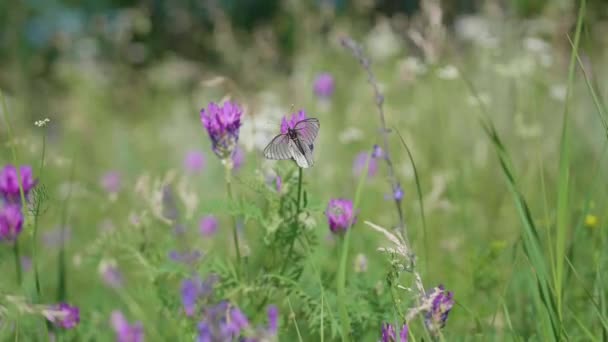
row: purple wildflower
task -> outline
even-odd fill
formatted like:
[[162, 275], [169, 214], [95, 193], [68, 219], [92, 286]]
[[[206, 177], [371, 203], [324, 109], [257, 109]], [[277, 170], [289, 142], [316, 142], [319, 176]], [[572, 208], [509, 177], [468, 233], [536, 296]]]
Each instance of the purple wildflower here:
[[232, 156], [233, 167], [235, 171], [238, 171], [243, 165], [245, 161], [245, 153], [243, 149], [239, 146], [236, 146], [236, 147]]
[[186, 252], [181, 253], [177, 251], [174, 250], [169, 253], [169, 258], [172, 260], [176, 262], [180, 262], [186, 264], [192, 264], [196, 262], [200, 259], [202, 255], [200, 251], [196, 251]]
[[325, 213], [328, 218], [328, 222], [330, 227], [331, 232], [336, 233], [340, 233], [345, 231], [355, 222], [356, 218], [353, 211], [353, 202], [347, 199], [331, 199], [329, 203]]
[[[381, 342], [397, 342], [396, 332], [393, 326], [388, 323], [384, 323], [382, 327], [382, 337]], [[399, 342], [408, 342], [408, 332], [409, 330], [407, 325], [405, 323], [400, 331], [399, 338]]]
[[393, 197], [396, 201], [400, 201], [402, 200], [404, 196], [404, 192], [400, 184], [397, 184], [397, 185], [393, 192]]
[[137, 322], [131, 326], [124, 316], [121, 311], [112, 311], [110, 319], [110, 323], [112, 327], [116, 334], [116, 342], [144, 342], [144, 336], [143, 327], [141, 322]]
[[330, 98], [333, 94], [335, 89], [335, 84], [334, 79], [331, 74], [327, 73], [320, 73], [316, 78], [314, 82], [314, 92], [316, 96], [322, 99], [326, 99]]
[[239, 308], [235, 307], [230, 310], [230, 313], [225, 322], [222, 323], [220, 327], [221, 334], [226, 338], [233, 338], [240, 335], [242, 330], [247, 329], [249, 325], [248, 319], [242, 312]]
[[191, 150], [185, 155], [183, 163], [184, 167], [186, 171], [192, 174], [196, 174], [201, 172], [204, 168], [206, 164], [206, 160], [205, 156], [201, 151]]
[[279, 312], [278, 308], [274, 305], [270, 305], [268, 308], [267, 312], [268, 318], [268, 332], [273, 335], [277, 334], [278, 328], [278, 324]]
[[396, 337], [396, 333], [393, 326], [392, 325], [388, 323], [384, 323], [382, 326], [382, 342], [394, 342]]
[[[8, 164], [0, 171], [0, 192], [5, 201], [9, 203], [20, 203], [20, 189], [16, 167], [12, 165]], [[21, 177], [24, 195], [27, 199], [29, 193], [38, 182], [33, 177], [31, 166], [24, 165], [19, 168], [19, 172]]]
[[425, 323], [430, 332], [436, 332], [445, 326], [449, 313], [453, 305], [454, 305], [453, 292], [446, 292], [443, 285], [439, 285], [430, 291], [428, 298], [431, 302], [431, 306], [425, 316]]
[[226, 100], [223, 105], [219, 106], [212, 102], [208, 105], [207, 110], [203, 108], [200, 112], [200, 117], [203, 124], [207, 131], [212, 143], [212, 148], [215, 154], [221, 159], [225, 159], [231, 156], [234, 151], [239, 135], [239, 129], [241, 125], [241, 120], [242, 111], [238, 104]]
[[0, 240], [14, 241], [22, 230], [23, 224], [24, 219], [20, 209], [20, 206], [16, 204], [8, 204], [0, 209]]
[[62, 328], [67, 329], [71, 329], [75, 327], [80, 321], [79, 308], [75, 306], [71, 306], [66, 303], [59, 303], [61, 304], [55, 305], [50, 308], [55, 314], [46, 317], [55, 325]]
[[307, 118], [307, 116], [304, 110], [300, 110], [296, 113], [292, 113], [290, 118], [284, 117], [282, 118], [280, 130], [281, 130], [281, 134], [286, 134], [288, 130], [289, 129], [293, 129], [297, 123]]
[[[353, 165], [353, 173], [355, 177], [360, 177], [363, 172], [365, 165], [370, 154], [367, 152], [360, 152], [355, 158]], [[370, 158], [368, 166], [368, 170], [367, 174], [369, 178], [373, 177], [377, 172], [378, 164], [376, 158]]]
[[199, 279], [186, 279], [182, 281], [181, 287], [181, 291], [182, 303], [187, 316], [193, 316], [196, 309], [196, 305], [199, 297], [201, 286]]
[[213, 340], [213, 333], [208, 323], [204, 321], [202, 321], [198, 323], [198, 331], [197, 342], [212, 342]]
[[121, 174], [117, 171], [109, 171], [103, 175], [100, 181], [100, 185], [105, 191], [111, 194], [119, 193], [122, 184], [121, 179]]
[[373, 158], [375, 158], [379, 159], [384, 158], [384, 152], [380, 146], [376, 144], [376, 145], [373, 146], [372, 155]]
[[200, 220], [199, 225], [200, 234], [206, 237], [212, 236], [216, 233], [218, 226], [218, 221], [216, 217], [212, 215], [209, 215], [204, 217]]

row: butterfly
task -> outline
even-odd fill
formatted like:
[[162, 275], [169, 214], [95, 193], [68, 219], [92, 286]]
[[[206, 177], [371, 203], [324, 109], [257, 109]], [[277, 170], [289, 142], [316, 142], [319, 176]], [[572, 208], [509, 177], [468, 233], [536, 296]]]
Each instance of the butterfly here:
[[300, 168], [307, 168], [313, 166], [313, 157], [312, 153], [314, 148], [313, 144], [320, 127], [319, 120], [315, 118], [307, 118], [296, 123], [293, 128], [289, 127], [286, 133], [277, 135], [267, 146], [264, 150], [264, 156], [269, 159], [278, 160], [293, 159]]

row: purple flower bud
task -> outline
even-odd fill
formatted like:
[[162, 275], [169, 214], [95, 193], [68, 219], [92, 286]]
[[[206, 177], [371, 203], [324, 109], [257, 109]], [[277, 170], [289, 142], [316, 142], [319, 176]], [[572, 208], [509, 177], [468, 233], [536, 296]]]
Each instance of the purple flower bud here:
[[277, 192], [280, 193], [282, 188], [282, 179], [281, 177], [277, 175], [275, 179], [276, 187]]
[[202, 321], [198, 323], [198, 331], [197, 342], [212, 342], [213, 340], [213, 334], [211, 329], [208, 323], [204, 321]]
[[[12, 165], [8, 164], [0, 171], [0, 193], [6, 202], [11, 203], [20, 203], [20, 189], [16, 167]], [[30, 191], [37, 184], [37, 180], [33, 179], [32, 168], [29, 166], [20, 166], [19, 171], [22, 181], [21, 183], [23, 188], [24, 196], [27, 198]]]
[[55, 313], [51, 315], [46, 315], [49, 320], [55, 325], [62, 328], [67, 329], [71, 329], [75, 327], [80, 321], [79, 311], [78, 307], [72, 306], [66, 303], [60, 303], [60, 304], [49, 307], [51, 308], [49, 309]]
[[107, 193], [114, 194], [119, 192], [121, 188], [121, 174], [117, 171], [109, 171], [103, 175], [100, 181], [101, 186]]
[[298, 112], [294, 113], [292, 113], [290, 117], [286, 116], [282, 118], [280, 130], [281, 130], [281, 134], [286, 134], [288, 131], [288, 129], [293, 129], [297, 123], [307, 118], [307, 116], [304, 110], [299, 110]]
[[403, 199], [404, 195], [403, 189], [402, 189], [400, 184], [397, 184], [396, 188], [394, 190], [393, 194], [393, 198], [398, 201], [400, 201]]
[[353, 165], [353, 175], [358, 178], [363, 172], [366, 163], [369, 156], [368, 172], [367, 173], [368, 178], [372, 177], [376, 174], [378, 166], [377, 160], [373, 158], [369, 157], [371, 155], [367, 152], [360, 152], [355, 158]]
[[322, 73], [317, 76], [314, 82], [314, 87], [313, 87], [315, 95], [320, 98], [325, 99], [329, 98], [334, 94], [335, 85], [334, 78], [328, 73]]
[[268, 332], [273, 335], [277, 334], [278, 326], [279, 311], [278, 308], [274, 305], [270, 305], [267, 312], [268, 318]]
[[116, 342], [144, 342], [144, 337], [143, 327], [140, 321], [132, 325], [131, 326], [124, 316], [121, 311], [112, 311], [110, 319], [110, 323], [112, 327], [116, 334]]
[[112, 288], [119, 288], [123, 286], [123, 278], [122, 274], [113, 260], [103, 260], [99, 266], [99, 272], [102, 279], [104, 283], [108, 286]]
[[208, 237], [213, 235], [216, 233], [218, 226], [218, 220], [213, 215], [209, 215], [202, 218], [199, 223], [199, 229], [202, 236]]
[[376, 159], [384, 158], [384, 152], [380, 146], [376, 144], [376, 145], [373, 146], [372, 155], [373, 158], [378, 158]]
[[346, 231], [356, 220], [353, 210], [353, 205], [352, 201], [345, 199], [331, 199], [329, 203], [325, 213], [328, 218], [328, 222], [330, 227], [331, 232], [336, 233], [340, 233]]
[[212, 102], [208, 104], [207, 109], [203, 108], [200, 113], [201, 120], [208, 133], [210, 139], [212, 143], [212, 149], [217, 156], [221, 159], [225, 159], [231, 156], [236, 146], [239, 135], [239, 129], [241, 125], [241, 120], [242, 110], [237, 104], [230, 101], [225, 101], [223, 105], [219, 106]]
[[408, 337], [409, 329], [407, 324], [404, 324], [400, 332], [400, 342], [408, 342]]
[[198, 151], [192, 150], [187, 153], [184, 158], [183, 164], [186, 171], [192, 174], [196, 174], [201, 172], [204, 168], [206, 164], [206, 159], [203, 153]]
[[0, 240], [14, 241], [18, 236], [22, 230], [23, 224], [24, 219], [19, 205], [15, 204], [8, 204], [0, 209]]

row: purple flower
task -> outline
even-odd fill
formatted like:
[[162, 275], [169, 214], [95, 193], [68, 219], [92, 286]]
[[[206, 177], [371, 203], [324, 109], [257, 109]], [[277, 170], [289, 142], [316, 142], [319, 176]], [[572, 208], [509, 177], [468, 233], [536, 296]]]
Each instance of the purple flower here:
[[431, 302], [431, 306], [425, 316], [425, 323], [430, 332], [434, 333], [445, 326], [449, 313], [453, 305], [454, 305], [453, 292], [446, 292], [443, 285], [439, 285], [431, 290], [427, 298]]
[[206, 162], [205, 155], [201, 152], [192, 150], [185, 155], [183, 163], [184, 167], [189, 173], [194, 174], [200, 173], [204, 169]]
[[208, 323], [204, 321], [200, 321], [198, 325], [198, 331], [197, 342], [212, 342], [213, 340], [213, 333]]
[[281, 134], [286, 134], [288, 130], [289, 129], [293, 129], [298, 122], [306, 119], [308, 117], [307, 116], [304, 110], [300, 110], [296, 113], [292, 113], [290, 118], [284, 117], [282, 118], [280, 130], [281, 130]]
[[78, 307], [72, 306], [66, 303], [62, 303], [50, 307], [50, 309], [53, 313], [45, 316], [54, 324], [59, 327], [66, 329], [71, 329], [75, 327], [80, 321], [79, 311]]
[[235, 171], [238, 171], [243, 165], [245, 161], [245, 153], [241, 147], [237, 145], [232, 156], [233, 167]]
[[[396, 336], [396, 332], [394, 328], [391, 324], [387, 323], [384, 323], [382, 327], [382, 337], [381, 341], [384, 342], [397, 342]], [[407, 324], [404, 324], [400, 332], [399, 337], [399, 342], [407, 342], [408, 340], [408, 329], [409, 331]]]
[[[367, 152], [360, 152], [355, 158], [353, 165], [353, 173], [355, 177], [359, 177], [363, 172], [365, 165], [370, 154]], [[374, 158], [370, 158], [368, 166], [368, 173], [367, 171], [368, 179], [372, 177], [376, 174], [378, 166], [377, 160]]]
[[221, 334], [226, 338], [233, 338], [240, 335], [242, 330], [248, 328], [249, 323], [247, 318], [238, 307], [233, 307], [230, 311], [230, 313], [225, 322], [222, 323], [220, 327]]
[[14, 241], [22, 230], [23, 224], [24, 219], [20, 209], [20, 206], [16, 204], [6, 204], [0, 210], [0, 240]]
[[382, 342], [394, 342], [396, 337], [396, 333], [393, 326], [392, 325], [388, 323], [384, 323], [382, 326]]
[[278, 324], [279, 312], [278, 308], [274, 305], [270, 305], [267, 310], [268, 320], [268, 332], [273, 335], [277, 334], [278, 328]]
[[218, 220], [213, 215], [209, 215], [204, 217], [200, 220], [199, 227], [200, 232], [202, 236], [208, 237], [213, 235], [216, 233], [218, 226]]
[[393, 197], [396, 201], [400, 201], [403, 199], [404, 195], [403, 189], [402, 189], [400, 184], [397, 184], [397, 185], [393, 192]]
[[182, 303], [187, 316], [193, 316], [196, 309], [196, 305], [199, 297], [201, 285], [199, 279], [186, 279], [182, 281], [181, 287], [181, 291]]
[[101, 186], [107, 193], [114, 194], [120, 191], [121, 187], [121, 174], [117, 171], [109, 171], [103, 175], [100, 181]]
[[202, 122], [207, 131], [212, 143], [212, 148], [215, 154], [221, 159], [225, 159], [231, 156], [236, 146], [239, 135], [239, 129], [241, 125], [240, 119], [242, 114], [242, 110], [237, 104], [230, 101], [225, 101], [223, 105], [219, 106], [212, 102], [208, 105], [207, 109], [201, 109], [200, 116]]
[[353, 205], [352, 201], [345, 199], [331, 199], [329, 203], [325, 213], [328, 218], [328, 222], [330, 227], [331, 232], [336, 233], [340, 233], [345, 231], [355, 222], [356, 218], [354, 214]]
[[317, 97], [324, 99], [330, 98], [334, 94], [335, 85], [334, 78], [328, 73], [320, 73], [316, 78], [314, 82], [314, 86], [313, 88], [315, 93]]
[[110, 324], [115, 332], [116, 334], [116, 342], [144, 342], [144, 336], [143, 327], [141, 322], [137, 322], [131, 326], [124, 316], [121, 311], [112, 311], [110, 319]]
[[[8, 164], [0, 171], [0, 192], [5, 201], [9, 203], [20, 203], [20, 189], [16, 167], [12, 165]], [[37, 180], [33, 179], [32, 169], [30, 166], [24, 165], [19, 168], [19, 172], [21, 177], [24, 195], [27, 199], [30, 190], [37, 184]]]
[[376, 144], [373, 147], [372, 153], [372, 157], [377, 159], [384, 158], [384, 152], [380, 146]]

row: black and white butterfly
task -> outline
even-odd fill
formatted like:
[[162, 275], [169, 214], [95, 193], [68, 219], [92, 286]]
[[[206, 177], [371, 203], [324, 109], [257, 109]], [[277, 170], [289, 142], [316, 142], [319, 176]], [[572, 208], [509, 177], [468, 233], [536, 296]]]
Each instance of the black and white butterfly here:
[[307, 118], [296, 123], [293, 128], [289, 127], [286, 133], [277, 135], [268, 145], [264, 150], [264, 156], [269, 159], [278, 160], [293, 159], [299, 167], [304, 168], [310, 167], [314, 164], [313, 157], [314, 141], [318, 133], [320, 127], [319, 120], [315, 118]]

